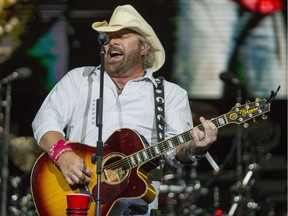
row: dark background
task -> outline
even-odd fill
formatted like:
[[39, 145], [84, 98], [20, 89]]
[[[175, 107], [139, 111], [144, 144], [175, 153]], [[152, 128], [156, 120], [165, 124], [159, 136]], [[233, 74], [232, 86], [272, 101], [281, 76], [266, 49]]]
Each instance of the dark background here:
[[[99, 55], [99, 46], [97, 40], [97, 34], [90, 26], [95, 21], [108, 20], [115, 7], [120, 4], [131, 3], [154, 29], [164, 46], [166, 53], [166, 62], [157, 75], [164, 76], [167, 80], [171, 80], [171, 72], [175, 38], [173, 33], [175, 29], [175, 18], [177, 14], [177, 1], [169, 0], [162, 0], [146, 1], [142, 0], [128, 1], [71, 0], [67, 1], [46, 1], [28, 1], [21, 11], [30, 17], [25, 26], [26, 32], [20, 35], [21, 41], [21, 46], [14, 50], [13, 55], [0, 63], [0, 79], [6, 76], [21, 67], [26, 66], [32, 69], [33, 75], [25, 80], [17, 80], [12, 82], [11, 127], [11, 132], [17, 136], [32, 136], [31, 122], [49, 90], [47, 86], [47, 72], [37, 59], [28, 56], [27, 51], [53, 24], [58, 18], [56, 16], [48, 21], [41, 16], [41, 9], [49, 10], [62, 14], [69, 24], [68, 39], [70, 48], [68, 69], [86, 65], [98, 65], [100, 60]], [[213, 174], [211, 167], [205, 159], [201, 160], [196, 168], [197, 172], [196, 179], [200, 180], [202, 186], [208, 189], [208, 193], [199, 195], [183, 193], [186, 201], [182, 200], [180, 194], [175, 193], [172, 199], [176, 200], [177, 206], [171, 206], [176, 210], [179, 206], [183, 209], [188, 208], [194, 204], [212, 215], [215, 209], [221, 209], [227, 213], [233, 202], [232, 197], [241, 191], [245, 198], [256, 201], [262, 208], [256, 214], [267, 215], [274, 210], [278, 216], [287, 211], [287, 192], [287, 171], [286, 161], [287, 157], [287, 100], [280, 100], [276, 99], [272, 105], [266, 121], [257, 118], [257, 123], [250, 122], [250, 127], [242, 130], [241, 141], [241, 165], [237, 160], [237, 147], [239, 147], [237, 133], [237, 125], [229, 126], [220, 130], [218, 140], [210, 149], [210, 153], [219, 166], [224, 170], [218, 175]], [[235, 106], [236, 96], [235, 88], [231, 87], [230, 98], [224, 97], [218, 100], [211, 100], [203, 99], [195, 100], [191, 98], [191, 102], [199, 105], [193, 114], [196, 123], [201, 115], [208, 118], [217, 116], [230, 111]], [[237, 176], [239, 166], [243, 168], [243, 177], [248, 170], [248, 166], [252, 163], [259, 164], [260, 169], [255, 170], [252, 183], [249, 189], [233, 190], [238, 181]], [[23, 183], [20, 188], [22, 196], [26, 195], [29, 184], [29, 173], [22, 173], [10, 160], [11, 176], [21, 176]], [[191, 177], [191, 167], [184, 167], [180, 176], [189, 185], [194, 185], [196, 176]], [[219, 203], [217, 207], [214, 195], [218, 187], [220, 196]], [[160, 203], [163, 208], [168, 206], [167, 196], [163, 197]], [[165, 184], [179, 184], [177, 174], [172, 182], [165, 182]], [[8, 194], [13, 194], [15, 190], [10, 185]], [[1, 92], [2, 96], [5, 99], [5, 92]], [[251, 98], [243, 98], [243, 102]], [[11, 8], [16, 11], [21, 9]], [[269, 98], [270, 92], [266, 92]], [[248, 211], [245, 207], [243, 211]]]

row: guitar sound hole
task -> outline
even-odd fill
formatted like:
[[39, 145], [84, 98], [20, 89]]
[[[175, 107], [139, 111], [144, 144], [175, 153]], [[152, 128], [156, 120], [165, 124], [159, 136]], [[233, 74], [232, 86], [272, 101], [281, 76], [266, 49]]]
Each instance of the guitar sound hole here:
[[108, 184], [118, 184], [122, 182], [128, 175], [128, 171], [124, 170], [123, 167], [124, 165], [122, 161], [120, 160], [125, 156], [119, 155], [114, 155], [107, 157], [104, 161], [104, 165], [103, 169], [105, 180]]

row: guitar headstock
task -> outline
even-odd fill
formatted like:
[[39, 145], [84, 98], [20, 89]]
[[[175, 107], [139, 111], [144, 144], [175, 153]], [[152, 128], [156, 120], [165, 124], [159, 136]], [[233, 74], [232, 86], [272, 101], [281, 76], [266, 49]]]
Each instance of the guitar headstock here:
[[270, 110], [270, 102], [267, 101], [267, 99], [260, 99], [256, 98], [255, 102], [246, 102], [248, 103], [242, 105], [238, 104], [234, 107], [232, 108], [230, 112], [225, 114], [226, 119], [228, 123], [232, 123], [241, 124], [247, 121], [255, 118], [262, 115], [262, 118], [265, 119], [266, 117], [265, 113], [269, 112]]

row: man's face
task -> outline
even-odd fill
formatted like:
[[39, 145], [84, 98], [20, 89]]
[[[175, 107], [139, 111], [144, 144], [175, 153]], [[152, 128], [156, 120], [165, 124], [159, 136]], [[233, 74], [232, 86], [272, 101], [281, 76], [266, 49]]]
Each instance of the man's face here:
[[142, 68], [143, 63], [142, 62], [143, 50], [143, 46], [140, 41], [136, 34], [133, 31], [126, 29], [117, 32], [109, 33], [108, 34], [110, 38], [109, 44], [105, 45], [106, 54], [105, 57], [105, 69], [108, 74], [116, 76], [125, 74], [129, 73], [133, 73], [133, 71], [137, 71]]

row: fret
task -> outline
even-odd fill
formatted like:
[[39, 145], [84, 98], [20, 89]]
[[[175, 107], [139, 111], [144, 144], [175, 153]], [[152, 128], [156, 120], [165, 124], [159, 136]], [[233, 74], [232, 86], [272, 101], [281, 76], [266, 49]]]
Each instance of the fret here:
[[162, 144], [162, 151], [165, 151], [170, 149], [171, 148], [168, 143], [167, 141], [163, 141]]
[[167, 140], [168, 145], [171, 149], [175, 147], [174, 146], [170, 138], [169, 140]]
[[218, 117], [217, 120], [218, 127], [224, 126], [226, 123], [224, 116], [220, 116], [222, 117]]
[[212, 124], [213, 122], [215, 126], [216, 124], [217, 129], [219, 126], [219, 122], [218, 121], [219, 117], [217, 118], [212, 120]]
[[174, 140], [173, 141], [175, 147], [179, 145], [180, 144], [178, 139], [177, 136], [170, 139]]
[[137, 159], [137, 154], [134, 153], [132, 156], [133, 157], [136, 164], [137, 165], [139, 165], [138, 158]]
[[192, 139], [192, 137], [190, 137], [190, 134], [188, 130], [187, 132], [183, 133], [183, 137], [185, 141], [185, 143], [191, 141]]
[[178, 134], [178, 139], [180, 143], [181, 144], [185, 143], [183, 138], [181, 134], [179, 136]]
[[145, 148], [144, 150], [139, 152], [139, 155], [142, 161], [142, 163], [146, 161], [147, 160], [147, 156], [146, 158], [147, 154], [145, 157], [146, 151], [145, 153]]
[[193, 139], [193, 137], [192, 130], [189, 130], [188, 132], [189, 136], [191, 139], [192, 141]]
[[137, 154], [135, 155], [137, 159], [138, 164], [142, 163], [143, 162], [140, 156], [140, 152], [137, 152], [139, 153], [135, 153]]
[[133, 167], [137, 165], [137, 164], [135, 160], [134, 155], [131, 155], [130, 158], [132, 166]]
[[160, 154], [160, 152], [157, 145], [153, 147], [155, 151], [156, 155], [156, 156]]
[[[128, 161], [127, 165], [129, 166], [129, 170], [130, 169], [134, 167], [132, 163], [132, 161], [130, 157], [127, 157], [127, 163]], [[127, 170], [128, 170], [128, 169], [127, 168]]]
[[155, 147], [156, 145], [159, 152], [160, 153], [161, 152], [162, 153], [165, 149], [164, 143], [165, 144], [164, 142], [161, 142], [157, 144], [156, 143]]
[[202, 132], [204, 129], [204, 128], [202, 124], [200, 125], [198, 125], [197, 128], [199, 128]]
[[148, 160], [148, 156], [146, 152], [147, 151], [143, 151], [143, 155], [144, 161]]
[[153, 154], [152, 150], [153, 150], [150, 146], [149, 149], [148, 147], [146, 151], [150, 159], [152, 159], [154, 157]]

